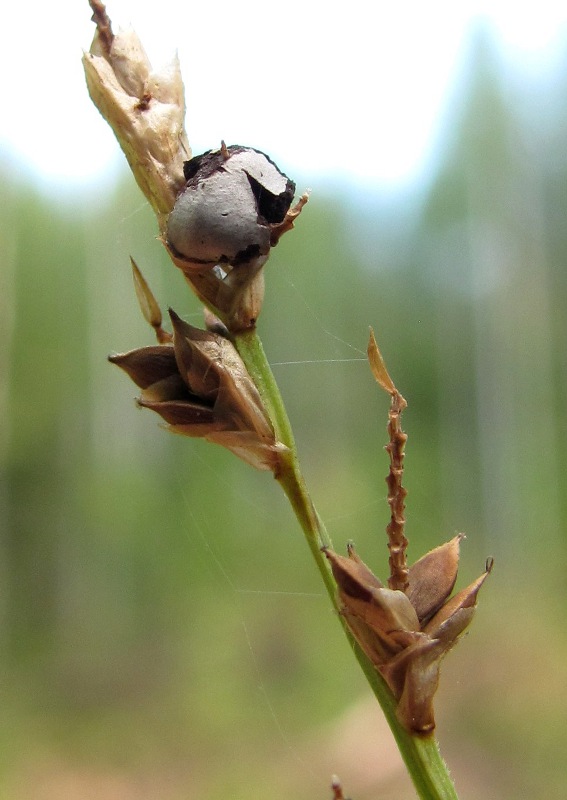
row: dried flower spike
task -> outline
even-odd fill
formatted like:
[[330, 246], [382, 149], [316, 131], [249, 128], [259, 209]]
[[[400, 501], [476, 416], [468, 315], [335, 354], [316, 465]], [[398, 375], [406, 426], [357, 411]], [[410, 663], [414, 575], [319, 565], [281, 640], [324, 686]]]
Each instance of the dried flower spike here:
[[161, 315], [157, 319], [155, 299], [137, 269], [134, 273], [143, 311], [149, 310], [145, 316], [155, 329], [162, 344], [142, 348], [109, 357], [110, 361], [124, 370], [142, 391], [137, 401], [140, 406], [153, 410], [163, 418], [171, 431], [189, 436], [202, 438], [225, 447], [256, 468], [278, 472], [280, 454], [286, 449], [276, 439], [259, 394], [232, 342], [218, 333], [198, 329], [184, 322], [171, 310], [170, 315], [173, 327], [173, 337], [161, 330]]
[[390, 588], [405, 591], [408, 584], [408, 572], [406, 554], [408, 543], [405, 533], [405, 499], [408, 492], [402, 484], [404, 468], [405, 446], [407, 438], [401, 427], [401, 414], [407, 406], [405, 399], [398, 391], [388, 372], [384, 361], [377, 344], [374, 333], [371, 328], [367, 354], [371, 370], [377, 382], [392, 397], [388, 418], [389, 443], [385, 448], [390, 458], [390, 469], [386, 481], [388, 488], [388, 501], [391, 511], [390, 521], [386, 529], [388, 537], [390, 576], [388, 582]]
[[184, 90], [177, 56], [167, 66], [159, 71], [153, 70], [139, 38], [133, 30], [113, 32], [105, 7], [100, 0], [89, 0], [97, 28], [89, 53], [83, 54], [83, 64], [89, 93], [94, 104], [110, 125], [127, 159], [138, 184], [157, 215], [160, 230], [164, 229], [167, 214], [172, 210], [176, 198], [184, 183], [183, 162], [192, 156], [184, 126], [185, 111]]
[[402, 485], [404, 449], [407, 437], [401, 430], [400, 416], [407, 403], [397, 390], [386, 368], [372, 331], [367, 354], [376, 381], [392, 396], [388, 427], [390, 442], [386, 448], [390, 456], [390, 469], [387, 481], [391, 519], [387, 529], [390, 554], [390, 577], [386, 588], [357, 555], [352, 545], [348, 547], [348, 557], [340, 556], [328, 548], [324, 549], [337, 584], [342, 613], [355, 639], [385, 680], [397, 701], [397, 716], [410, 733], [429, 734], [435, 729], [433, 699], [438, 685], [440, 662], [469, 624], [474, 613], [478, 592], [492, 568], [492, 562], [488, 563], [485, 572], [468, 587], [450, 598], [457, 576], [461, 534], [429, 552], [408, 569], [406, 562], [407, 540], [404, 533], [405, 519], [403, 515], [406, 491]]
[[397, 711], [399, 719], [409, 732], [428, 735], [434, 728], [433, 698], [438, 685], [440, 662], [469, 624], [474, 613], [478, 591], [492, 568], [491, 562], [480, 577], [463, 591], [449, 599], [457, 574], [459, 543], [462, 537], [457, 536], [449, 542], [429, 552], [409, 569], [409, 593], [386, 588], [359, 558], [351, 545], [346, 558], [328, 549], [324, 551], [330, 563], [338, 588], [342, 612], [356, 640], [386, 681], [398, 703]]

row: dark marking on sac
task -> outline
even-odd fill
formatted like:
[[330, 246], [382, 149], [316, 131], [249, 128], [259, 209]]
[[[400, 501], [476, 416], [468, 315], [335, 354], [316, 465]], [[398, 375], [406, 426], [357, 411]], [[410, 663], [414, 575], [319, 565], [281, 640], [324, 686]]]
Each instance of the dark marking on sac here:
[[292, 202], [295, 190], [295, 184], [288, 179], [286, 189], [278, 195], [271, 194], [266, 188], [247, 172], [245, 172], [256, 200], [259, 215], [269, 224], [274, 224], [282, 222]]

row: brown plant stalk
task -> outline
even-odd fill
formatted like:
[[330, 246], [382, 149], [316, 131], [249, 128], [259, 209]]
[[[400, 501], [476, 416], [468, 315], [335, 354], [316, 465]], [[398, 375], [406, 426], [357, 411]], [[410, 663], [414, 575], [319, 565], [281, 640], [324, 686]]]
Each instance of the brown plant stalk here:
[[388, 488], [388, 496], [387, 500], [391, 510], [391, 517], [386, 529], [388, 540], [390, 575], [388, 582], [389, 588], [394, 590], [398, 589], [405, 592], [409, 582], [408, 575], [409, 571], [406, 554], [408, 543], [405, 533], [405, 499], [408, 492], [402, 484], [404, 468], [404, 453], [407, 436], [401, 428], [401, 414], [408, 404], [398, 391], [394, 390], [391, 394], [391, 403], [388, 415], [389, 422], [387, 428], [389, 436], [389, 442], [385, 448], [390, 458], [390, 468], [386, 481]]

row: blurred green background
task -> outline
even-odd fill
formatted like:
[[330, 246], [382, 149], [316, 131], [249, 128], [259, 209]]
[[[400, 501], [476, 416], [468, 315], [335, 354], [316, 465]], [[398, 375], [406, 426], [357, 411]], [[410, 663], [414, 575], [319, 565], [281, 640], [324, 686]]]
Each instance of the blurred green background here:
[[[165, 434], [154, 415], [135, 409], [133, 385], [105, 360], [106, 354], [153, 342], [132, 291], [128, 256], [134, 255], [160, 302], [199, 325], [200, 308], [156, 241], [155, 221], [125, 168], [118, 183], [54, 197], [12, 168], [7, 155], [0, 162], [3, 203], [0, 232], [0, 796], [12, 800], [182, 800], [311, 800], [330, 796], [330, 775], [336, 771], [355, 800], [414, 797], [391, 739], [331, 611], [294, 518], [276, 483], [213, 445]], [[427, 181], [390, 192], [293, 176], [314, 193], [293, 234], [286, 236], [270, 258], [260, 332], [287, 404], [311, 491], [338, 550], [351, 538], [366, 561], [385, 576], [386, 397], [378, 392], [363, 357], [371, 324], [396, 383], [410, 403], [404, 421], [407, 433], [408, 532], [411, 558], [465, 530], [459, 586], [479, 575], [489, 554], [496, 562], [470, 633], [445, 662], [437, 705], [439, 739], [463, 799], [564, 798], [567, 779], [565, 583], [567, 495], [564, 477], [567, 464], [567, 50], [552, 83], [512, 81], [487, 37], [480, 35], [444, 119]]]

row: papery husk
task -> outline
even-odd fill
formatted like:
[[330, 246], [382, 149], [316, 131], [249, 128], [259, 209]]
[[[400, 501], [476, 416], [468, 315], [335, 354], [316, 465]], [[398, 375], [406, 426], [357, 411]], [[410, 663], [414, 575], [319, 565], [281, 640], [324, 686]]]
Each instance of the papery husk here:
[[442, 644], [422, 634], [422, 638], [381, 667], [380, 671], [398, 701], [396, 711], [398, 718], [409, 732], [423, 735], [431, 733], [435, 727], [433, 700], [439, 684], [440, 661], [445, 652]]
[[419, 559], [410, 569], [407, 593], [386, 588], [357, 555], [351, 544], [348, 549], [348, 557], [338, 555], [328, 548], [324, 548], [337, 584], [342, 613], [358, 643], [385, 680], [398, 703], [397, 714], [404, 727], [413, 734], [429, 735], [435, 727], [433, 700], [439, 681], [440, 662], [470, 623], [474, 614], [478, 592], [490, 570], [491, 566], [472, 584], [449, 599], [457, 574], [460, 541], [463, 537], [459, 535]]
[[172, 249], [165, 239], [161, 239], [173, 263], [182, 271], [187, 282], [198, 298], [218, 316], [232, 334], [253, 329], [262, 309], [265, 291], [263, 268], [268, 256], [259, 258], [254, 265], [244, 264], [230, 268], [228, 273], [221, 275], [218, 269], [204, 266], [197, 266]]
[[461, 533], [449, 541], [427, 553], [410, 567], [408, 574], [409, 583], [406, 592], [422, 624], [430, 618], [443, 604], [453, 589], [457, 578], [459, 559], [459, 544], [463, 537]]
[[[261, 470], [269, 470], [277, 474], [281, 455], [287, 448], [276, 440], [259, 393], [232, 342], [220, 333], [200, 330], [186, 323], [170, 310], [174, 333], [161, 345], [155, 345], [112, 356], [110, 360], [123, 369], [142, 391], [137, 401], [139, 406], [150, 409], [160, 415], [172, 432], [196, 438], [202, 438], [225, 447], [248, 463]], [[153, 301], [148, 303], [149, 289], [140, 283], [143, 302], [150, 324], [164, 335]]]
[[184, 88], [178, 59], [175, 55], [170, 63], [160, 70], [154, 70], [137, 35], [132, 29], [113, 33], [103, 5], [95, 0], [92, 4], [97, 28], [90, 51], [83, 54], [83, 63], [88, 90], [93, 102], [112, 129], [127, 159], [136, 181], [157, 215], [161, 232], [165, 229], [166, 216], [172, 209], [178, 194], [184, 184], [183, 163], [192, 156], [184, 126], [185, 111]]
[[172, 375], [178, 374], [177, 364], [173, 347], [165, 345], [153, 345], [109, 356], [109, 361], [124, 370], [139, 388], [144, 389]]

